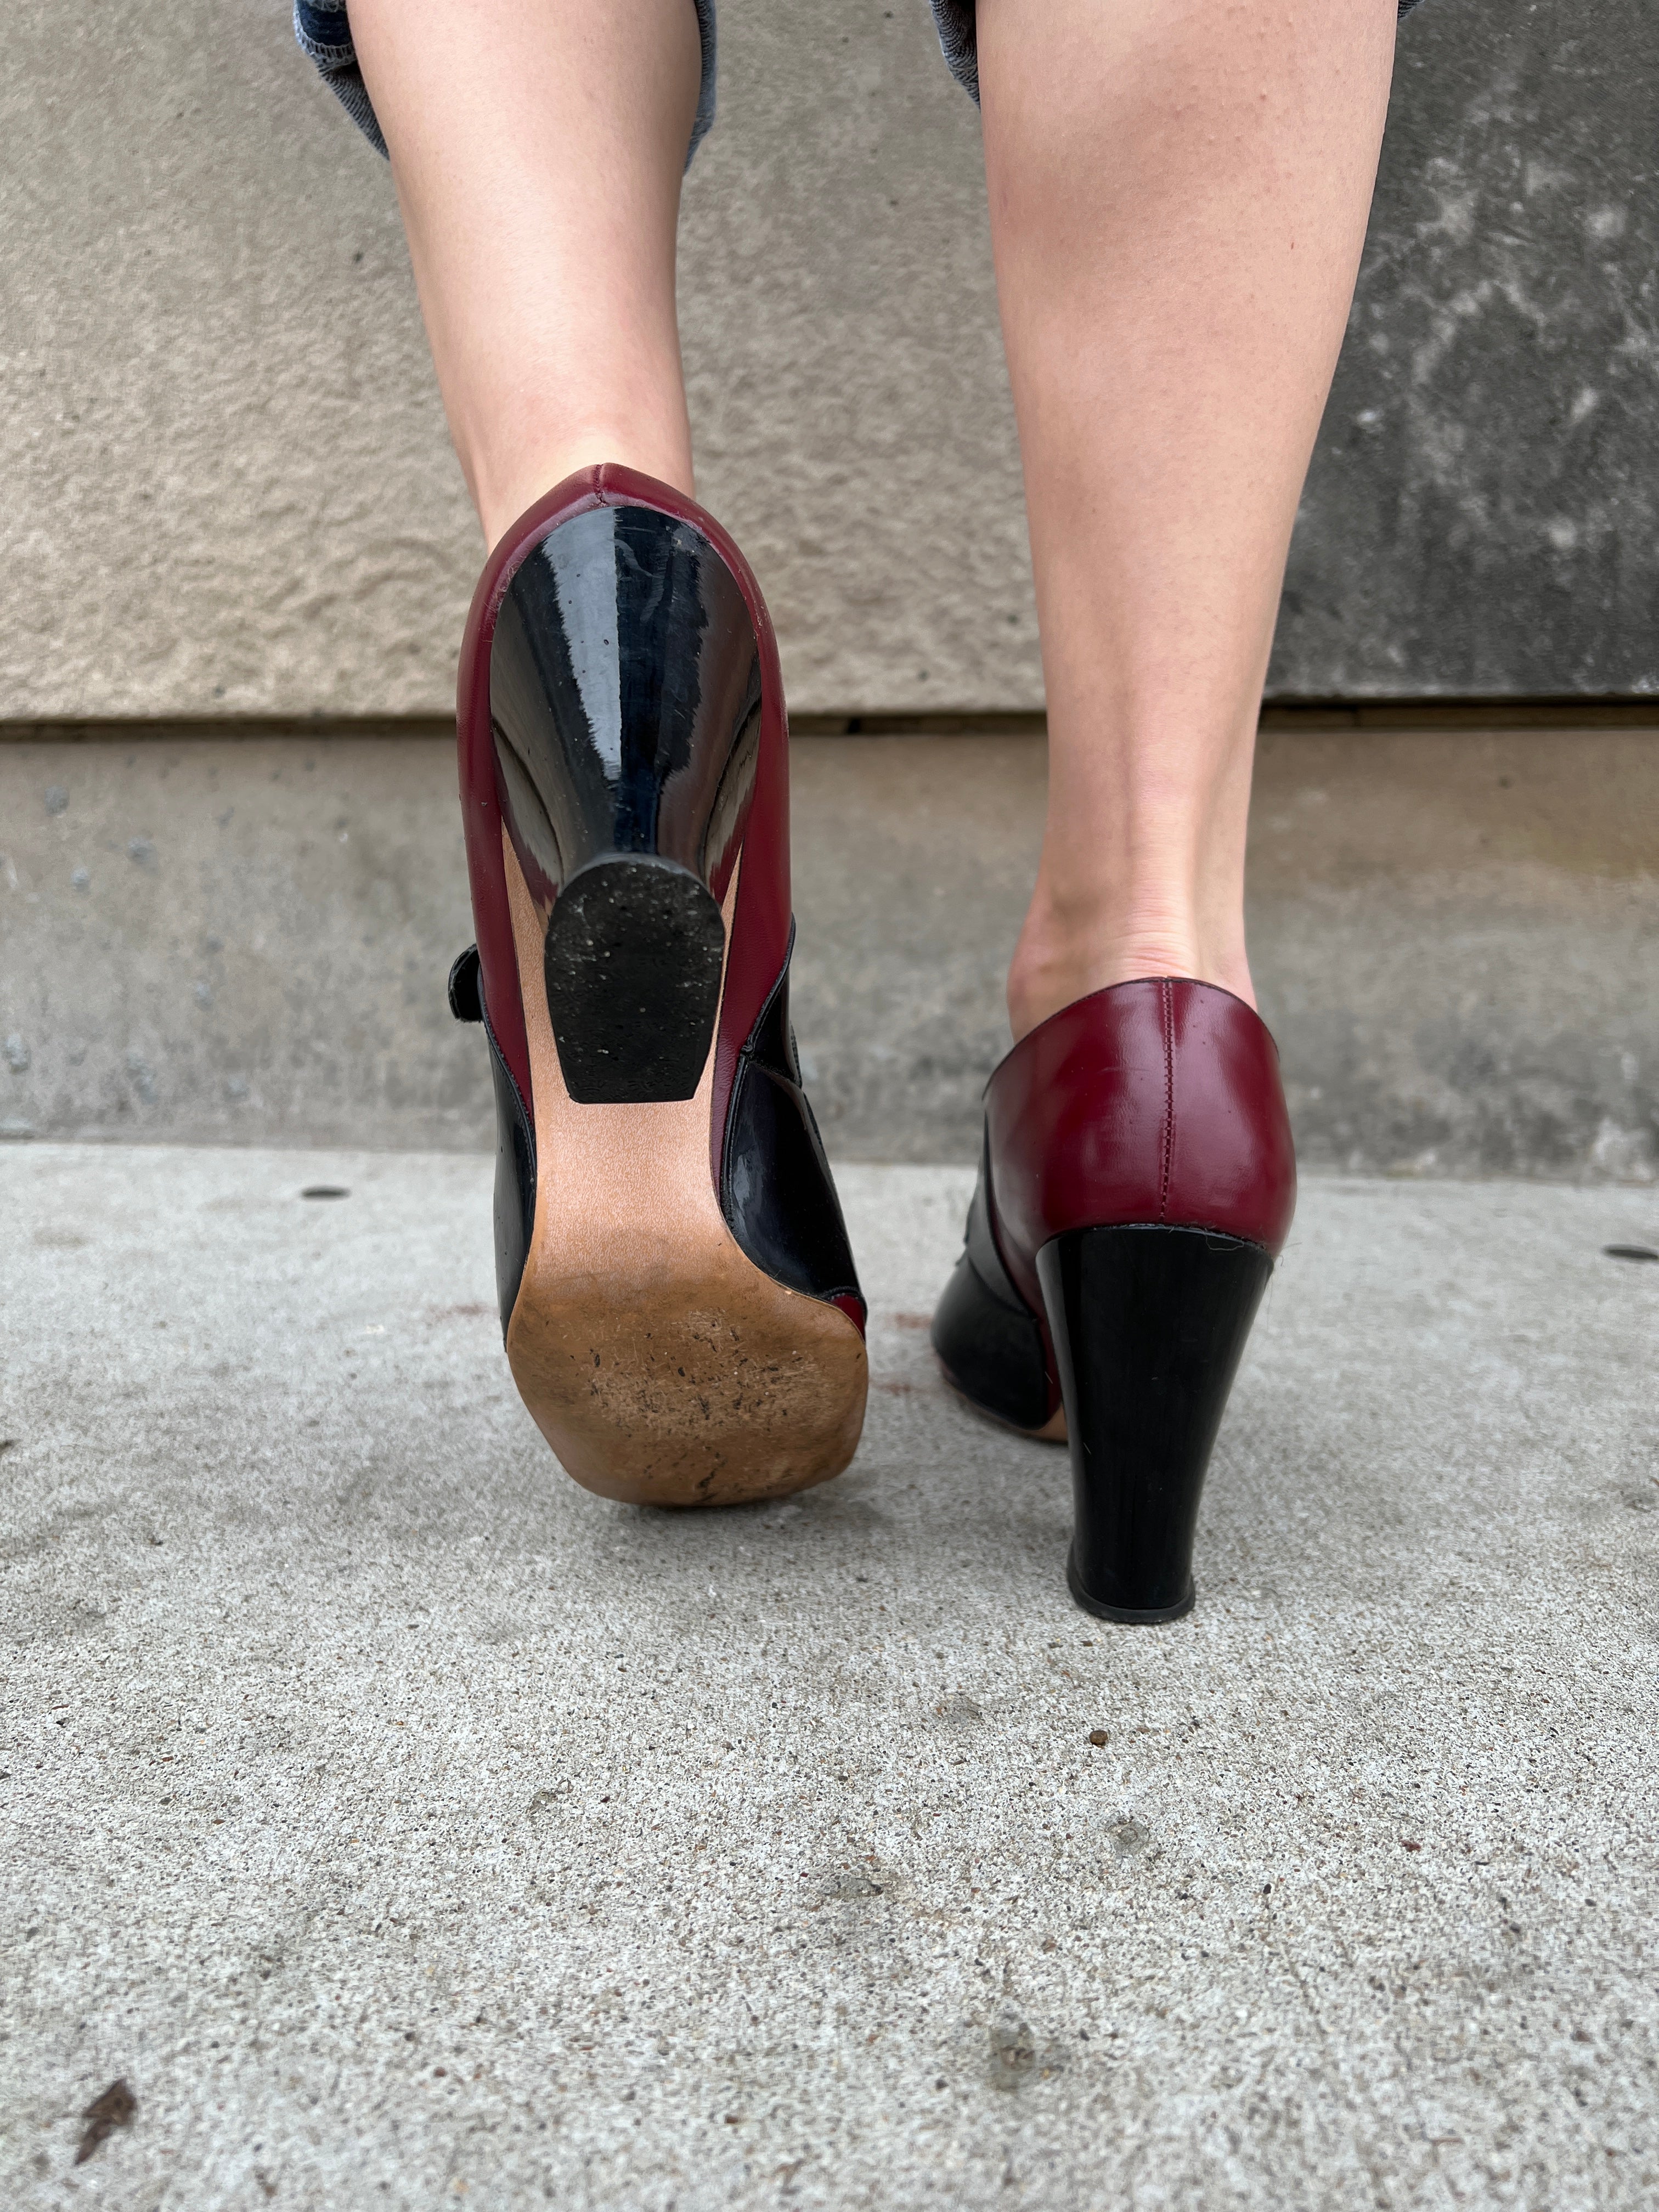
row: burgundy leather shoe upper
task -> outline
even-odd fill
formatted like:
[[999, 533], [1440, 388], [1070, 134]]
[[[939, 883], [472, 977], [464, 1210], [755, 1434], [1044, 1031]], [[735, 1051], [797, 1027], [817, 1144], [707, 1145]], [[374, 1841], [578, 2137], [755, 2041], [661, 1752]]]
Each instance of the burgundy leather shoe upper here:
[[1153, 978], [1113, 986], [1066, 1006], [1018, 1043], [992, 1074], [986, 1094], [992, 1217], [996, 1243], [1010, 1277], [1035, 1314], [1044, 1312], [1035, 1258], [1043, 1245], [1065, 1231], [1085, 1227], [1144, 1224], [1210, 1229], [1261, 1245], [1276, 1258], [1287, 1236], [1295, 1203], [1295, 1161], [1273, 1040], [1258, 1015], [1230, 992], [1188, 979]]

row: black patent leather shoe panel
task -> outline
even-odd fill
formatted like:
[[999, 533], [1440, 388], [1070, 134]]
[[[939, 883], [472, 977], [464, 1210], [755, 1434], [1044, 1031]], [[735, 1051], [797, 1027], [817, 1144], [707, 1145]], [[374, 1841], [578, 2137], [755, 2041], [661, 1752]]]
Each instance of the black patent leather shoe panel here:
[[1037, 1431], [1049, 1421], [1060, 1400], [1057, 1378], [1050, 1376], [1042, 1324], [1012, 1283], [997, 1250], [987, 1206], [988, 1165], [983, 1151], [979, 1176], [968, 1218], [963, 1250], [934, 1314], [931, 1334], [933, 1346], [951, 1379], [970, 1401], [994, 1417], [1023, 1431]]
[[504, 1339], [518, 1294], [531, 1242], [536, 1205], [537, 1158], [533, 1126], [530, 1112], [501, 1050], [483, 1007], [477, 951], [473, 945], [456, 959], [447, 981], [450, 1011], [458, 1020], [483, 1025], [489, 1048], [497, 1125], [494, 1216], [498, 1299]]
[[651, 507], [619, 505], [580, 513], [551, 529], [516, 569], [497, 615], [490, 657], [490, 699], [498, 797], [526, 884], [544, 921], [544, 963], [551, 1028], [568, 1095], [580, 1104], [678, 1100], [694, 1096], [707, 1060], [720, 1001], [725, 930], [721, 910], [754, 789], [761, 730], [762, 668], [755, 629], [732, 570], [694, 524]]
[[804, 1091], [788, 1010], [787, 963], [741, 1055], [732, 1088], [723, 1152], [720, 1198], [723, 1213], [738, 1245], [757, 1267], [786, 1286], [821, 1299], [863, 1301], [836, 1193], [814, 1117]]
[[757, 759], [762, 685], [758, 644], [735, 578], [707, 538], [689, 522], [645, 507], [607, 506], [572, 517], [550, 532], [516, 569], [497, 617], [490, 659], [490, 708], [501, 805], [532, 895], [545, 904], [582, 868], [607, 854], [653, 854], [679, 864], [722, 899]]

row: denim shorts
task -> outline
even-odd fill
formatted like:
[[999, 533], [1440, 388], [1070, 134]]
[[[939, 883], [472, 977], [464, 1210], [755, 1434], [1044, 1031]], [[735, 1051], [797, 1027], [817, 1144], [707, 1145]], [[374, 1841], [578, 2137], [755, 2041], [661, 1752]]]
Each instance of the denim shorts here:
[[[348, 0], [294, 0], [294, 25], [296, 40], [370, 141], [383, 155], [387, 150], [356, 58], [348, 19]], [[956, 79], [977, 102], [979, 94], [975, 34], [975, 0], [931, 0], [944, 59]], [[688, 164], [714, 121], [716, 94], [716, 39], [715, 0], [692, 0], [698, 21], [702, 49], [702, 72], [700, 93], [687, 161]], [[1398, 15], [1403, 18], [1419, 0], [1398, 0]]]

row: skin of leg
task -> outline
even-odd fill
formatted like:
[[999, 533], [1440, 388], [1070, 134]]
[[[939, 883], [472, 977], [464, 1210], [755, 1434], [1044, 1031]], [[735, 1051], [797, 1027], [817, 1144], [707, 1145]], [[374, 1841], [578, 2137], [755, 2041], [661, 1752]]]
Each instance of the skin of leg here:
[[537, 498], [574, 469], [602, 461], [625, 463], [690, 493], [694, 481], [675, 308], [675, 249], [681, 180], [698, 99], [702, 48], [690, 0], [351, 0], [350, 24], [360, 64], [388, 147], [422, 311], [453, 439], [489, 544]]
[[1392, 64], [1395, 0], [978, 0], [978, 40], [986, 161], [999, 296], [1024, 471], [1048, 713], [1051, 787], [1038, 882], [1009, 975], [1009, 1008], [1016, 1039], [1077, 996], [1135, 976], [1180, 974], [1222, 985], [1255, 1005], [1243, 929], [1244, 848], [1255, 732], [1292, 522], [1346, 322], [1375, 179]]

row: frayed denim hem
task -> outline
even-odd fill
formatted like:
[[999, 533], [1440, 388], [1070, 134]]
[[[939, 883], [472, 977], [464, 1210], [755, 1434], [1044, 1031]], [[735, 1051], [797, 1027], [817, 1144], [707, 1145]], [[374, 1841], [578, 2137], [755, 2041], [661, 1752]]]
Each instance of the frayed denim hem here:
[[[975, 15], [975, 0], [931, 0], [943, 57], [953, 76], [977, 103], [979, 100]], [[1398, 15], [1402, 19], [1419, 3], [1419, 0], [1398, 0]]]
[[[293, 24], [296, 40], [371, 144], [384, 156], [389, 152], [357, 63], [349, 23], [349, 0], [294, 0]], [[702, 54], [699, 97], [687, 159], [687, 167], [715, 120], [717, 73], [715, 0], [692, 0], [698, 22]]]
[[[384, 155], [387, 149], [356, 59], [348, 19], [349, 0], [295, 0], [294, 25], [296, 40], [370, 143]], [[979, 99], [975, 0], [931, 0], [943, 58], [954, 77], [977, 103]], [[698, 22], [702, 51], [702, 75], [698, 103], [687, 161], [687, 167], [715, 119], [717, 64], [715, 0], [692, 0]], [[1402, 19], [1419, 3], [1419, 0], [1398, 0], [1398, 15]]]

